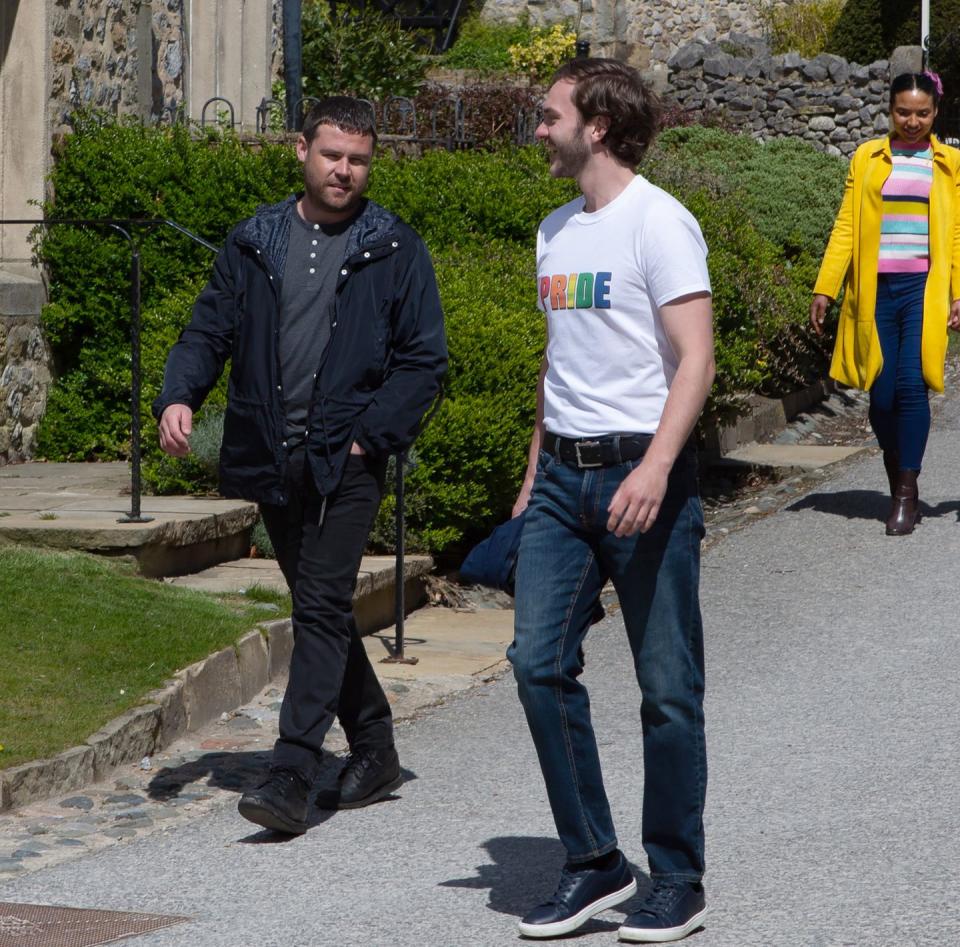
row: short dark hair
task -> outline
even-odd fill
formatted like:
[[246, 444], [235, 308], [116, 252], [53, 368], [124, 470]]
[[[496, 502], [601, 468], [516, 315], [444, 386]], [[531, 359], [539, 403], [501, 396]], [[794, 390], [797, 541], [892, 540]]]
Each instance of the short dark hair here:
[[377, 135], [373, 105], [366, 101], [346, 96], [331, 96], [321, 100], [312, 106], [304, 120], [302, 134], [308, 143], [312, 141], [319, 126], [325, 124], [333, 125], [347, 132], [371, 136], [376, 145]]
[[900, 92], [918, 90], [930, 95], [935, 106], [939, 106], [941, 96], [940, 87], [937, 80], [931, 73], [903, 73], [894, 78], [890, 87], [889, 106], [893, 108], [895, 98]]
[[576, 58], [562, 65], [553, 75], [551, 85], [568, 79], [576, 83], [572, 98], [584, 122], [600, 116], [606, 116], [610, 123], [603, 142], [614, 156], [631, 167], [638, 166], [660, 127], [661, 107], [659, 98], [642, 78], [637, 70], [617, 60], [601, 58]]

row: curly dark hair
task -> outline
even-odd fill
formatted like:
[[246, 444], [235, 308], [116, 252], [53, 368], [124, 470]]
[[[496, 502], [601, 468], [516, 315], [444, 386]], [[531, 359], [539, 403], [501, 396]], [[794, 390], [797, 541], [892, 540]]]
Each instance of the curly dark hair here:
[[377, 134], [374, 109], [369, 102], [346, 96], [331, 96], [321, 100], [312, 106], [303, 122], [302, 133], [308, 144], [312, 141], [320, 124], [328, 124], [347, 132], [371, 136], [376, 144]]
[[566, 63], [558, 69], [551, 79], [551, 85], [567, 79], [576, 83], [572, 98], [584, 123], [601, 115], [608, 118], [609, 126], [603, 141], [617, 159], [634, 168], [639, 164], [659, 129], [662, 109], [659, 98], [645, 82], [637, 70], [618, 60], [601, 58], [577, 58]]

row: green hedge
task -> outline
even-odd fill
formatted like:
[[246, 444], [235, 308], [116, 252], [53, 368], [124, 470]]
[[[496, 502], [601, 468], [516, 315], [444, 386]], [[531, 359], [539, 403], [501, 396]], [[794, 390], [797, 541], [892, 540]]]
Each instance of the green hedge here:
[[788, 259], [796, 259], [805, 254], [820, 255], [827, 241], [842, 194], [846, 166], [843, 161], [815, 150], [802, 140], [776, 139], [761, 144], [749, 137], [702, 126], [688, 126], [668, 130], [661, 135], [645, 162], [644, 172], [672, 191], [706, 188], [710, 192], [736, 196], [753, 226], [782, 250]]
[[[301, 178], [299, 163], [289, 147], [267, 144], [258, 152], [245, 147], [235, 137], [195, 140], [185, 128], [148, 129], [136, 124], [104, 125], [82, 118], [59, 152], [52, 177], [55, 200], [44, 207], [47, 217], [170, 218], [219, 245], [232, 225], [262, 204], [290, 191]], [[50, 272], [50, 304], [44, 310], [43, 325], [54, 356], [58, 376], [39, 433], [39, 450], [47, 457], [66, 460], [112, 459], [129, 451], [129, 291], [130, 247], [114, 231], [53, 227], [42, 238], [39, 251]], [[186, 297], [205, 281], [213, 258], [209, 250], [167, 227], [135, 231], [141, 254], [146, 392], [154, 396], [162, 373], [163, 356], [190, 312], [183, 297], [177, 306], [161, 305], [174, 292]]]
[[[416, 226], [433, 252], [447, 321], [451, 360], [445, 403], [416, 445], [409, 479], [408, 514], [412, 546], [437, 552], [459, 547], [508, 514], [522, 474], [535, 406], [534, 387], [545, 334], [535, 303], [534, 233], [541, 218], [577, 193], [573, 182], [553, 180], [537, 147], [488, 153], [435, 151], [417, 159], [380, 156], [375, 163], [370, 194]], [[707, 411], [715, 416], [735, 413], [745, 390], [776, 394], [798, 387], [823, 372], [824, 355], [803, 330], [813, 274], [833, 217], [844, 174], [843, 163], [791, 142], [762, 145], [715, 130], [691, 128], [667, 132], [651, 154], [648, 175], [682, 199], [700, 219], [710, 250], [709, 262], [715, 292], [718, 380]], [[220, 244], [231, 226], [261, 203], [280, 199], [298, 186], [301, 171], [289, 147], [246, 148], [233, 138], [194, 140], [183, 129], [149, 130], [136, 126], [98, 126], [88, 121], [66, 140], [52, 175], [57, 200], [46, 208], [48, 214], [170, 217]], [[40, 251], [51, 272], [51, 301], [43, 317], [60, 373], [41, 426], [40, 449], [51, 460], [77, 460], [127, 456], [129, 383], [127, 276], [130, 255], [123, 240], [57, 227], [41, 240]], [[192, 301], [209, 272], [212, 254], [170, 230], [143, 233], [144, 293], [144, 408], [160, 389], [165, 354], [188, 318]], [[199, 448], [187, 461], [162, 456], [151, 423], [146, 423], [145, 480], [157, 492], [212, 489], [221, 383], [197, 421]], [[392, 541], [392, 500], [388, 498], [373, 537], [386, 546]]]

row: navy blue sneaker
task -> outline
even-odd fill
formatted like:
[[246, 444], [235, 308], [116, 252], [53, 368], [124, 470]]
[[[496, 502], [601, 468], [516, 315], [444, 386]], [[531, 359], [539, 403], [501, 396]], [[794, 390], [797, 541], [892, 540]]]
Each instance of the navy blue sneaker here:
[[646, 895], [639, 910], [629, 915], [617, 932], [622, 941], [648, 943], [657, 943], [681, 940], [701, 925], [706, 915], [705, 896], [702, 884], [654, 880], [653, 885]]
[[560, 936], [574, 931], [595, 915], [632, 897], [638, 888], [624, 855], [618, 852], [619, 858], [611, 869], [585, 869], [578, 871], [564, 867], [556, 892], [550, 900], [525, 916], [519, 924], [519, 932], [526, 937], [549, 938]]

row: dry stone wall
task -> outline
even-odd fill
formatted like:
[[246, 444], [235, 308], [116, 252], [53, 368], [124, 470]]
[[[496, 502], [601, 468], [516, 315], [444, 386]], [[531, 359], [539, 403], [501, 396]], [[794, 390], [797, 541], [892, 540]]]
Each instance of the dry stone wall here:
[[796, 53], [770, 55], [762, 40], [734, 36], [735, 41], [722, 44], [694, 42], [683, 47], [669, 60], [669, 94], [684, 110], [695, 113], [722, 114], [729, 125], [759, 138], [792, 137], [805, 139], [819, 149], [835, 155], [850, 155], [862, 141], [889, 131], [887, 99], [891, 67], [886, 59], [863, 66], [826, 53], [806, 60]]

